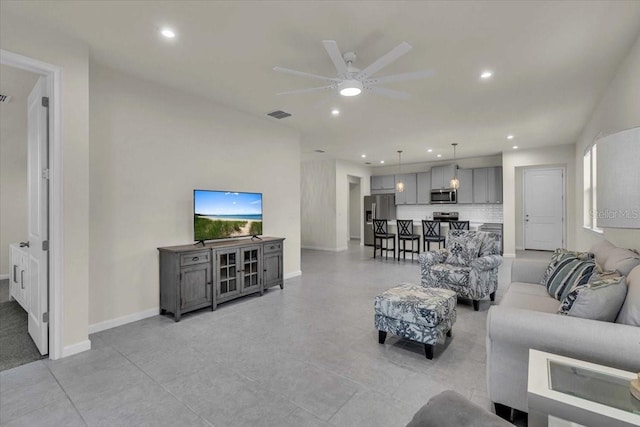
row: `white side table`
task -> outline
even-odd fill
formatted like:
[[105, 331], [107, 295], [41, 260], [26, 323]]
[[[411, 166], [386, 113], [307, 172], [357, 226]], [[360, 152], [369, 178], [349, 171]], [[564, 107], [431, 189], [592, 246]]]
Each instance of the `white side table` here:
[[529, 427], [553, 426], [622, 427], [640, 426], [640, 402], [633, 397], [629, 390], [630, 380], [636, 378], [637, 374], [536, 350], [530, 350], [529, 357], [528, 382]]

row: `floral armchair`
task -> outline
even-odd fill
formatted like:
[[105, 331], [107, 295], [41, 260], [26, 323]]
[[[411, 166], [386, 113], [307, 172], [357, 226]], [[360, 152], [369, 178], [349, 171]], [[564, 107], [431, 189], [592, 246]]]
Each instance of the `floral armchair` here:
[[421, 268], [421, 282], [423, 286], [449, 289], [455, 291], [459, 296], [472, 299], [474, 310], [479, 311], [479, 300], [489, 297], [494, 302], [497, 285], [498, 268], [502, 262], [502, 257], [500, 253], [500, 233], [462, 230], [449, 230], [447, 239], [446, 248], [422, 253], [419, 257]]

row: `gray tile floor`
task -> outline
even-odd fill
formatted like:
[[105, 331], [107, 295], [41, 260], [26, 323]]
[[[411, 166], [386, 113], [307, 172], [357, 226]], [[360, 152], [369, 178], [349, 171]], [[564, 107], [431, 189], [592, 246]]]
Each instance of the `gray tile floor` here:
[[[376, 331], [373, 326], [373, 298], [382, 291], [404, 281], [419, 282], [418, 262], [371, 259], [371, 249], [352, 244], [346, 252], [301, 251], [303, 276], [286, 281], [285, 290], [271, 289], [261, 297], [249, 297], [221, 305], [215, 312], [205, 310], [186, 315], [177, 323], [167, 316], [158, 316], [91, 335], [92, 350], [57, 361], [39, 361], [0, 373], [0, 424], [8, 426], [145, 426], [395, 426], [403, 426], [430, 397], [446, 389], [454, 389], [485, 408], [490, 408], [485, 382], [485, 324], [489, 302], [481, 303], [480, 312], [474, 312], [470, 305], [460, 301], [452, 339], [437, 349], [433, 360], [427, 360], [420, 345], [389, 336], [385, 345], [378, 344]], [[499, 299], [508, 284], [510, 260], [506, 259], [500, 270]]]

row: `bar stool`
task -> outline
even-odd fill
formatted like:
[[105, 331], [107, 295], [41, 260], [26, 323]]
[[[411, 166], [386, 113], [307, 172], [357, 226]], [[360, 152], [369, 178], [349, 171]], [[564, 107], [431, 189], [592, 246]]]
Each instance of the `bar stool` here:
[[451, 230], [469, 230], [469, 221], [449, 221], [449, 226]]
[[441, 247], [441, 243], [444, 243], [446, 238], [440, 234], [440, 221], [434, 221], [422, 220], [423, 243], [423, 247], [425, 251], [430, 251], [430, 242], [438, 242], [438, 249], [442, 248]]
[[[385, 252], [385, 258], [388, 258], [388, 251], [393, 250], [393, 256], [395, 259], [395, 251], [396, 247], [395, 242], [395, 234], [388, 233], [388, 220], [375, 219], [373, 220], [374, 232], [374, 258], [376, 257], [376, 253], [378, 245], [378, 241], [380, 241], [380, 255], [382, 256], [383, 249]], [[394, 243], [393, 248], [389, 250], [389, 238]], [[381, 245], [384, 239], [386, 242], [386, 246]]]
[[[411, 260], [413, 261], [413, 254], [419, 254], [420, 244], [420, 239], [419, 235], [413, 233], [413, 220], [397, 220], [398, 236], [398, 260], [400, 260], [400, 253], [402, 252], [404, 261], [406, 258], [406, 252], [411, 252]], [[406, 251], [406, 242], [411, 240], [411, 249]], [[414, 245], [414, 244], [417, 240], [417, 250]], [[400, 248], [400, 243], [402, 243], [402, 248]]]

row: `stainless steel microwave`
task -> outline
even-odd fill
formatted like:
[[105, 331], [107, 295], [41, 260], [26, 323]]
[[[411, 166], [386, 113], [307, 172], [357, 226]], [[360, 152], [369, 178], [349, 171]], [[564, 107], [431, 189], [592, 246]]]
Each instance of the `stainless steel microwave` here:
[[439, 190], [431, 190], [431, 195], [430, 200], [432, 204], [453, 204], [457, 203], [457, 189], [441, 189]]

